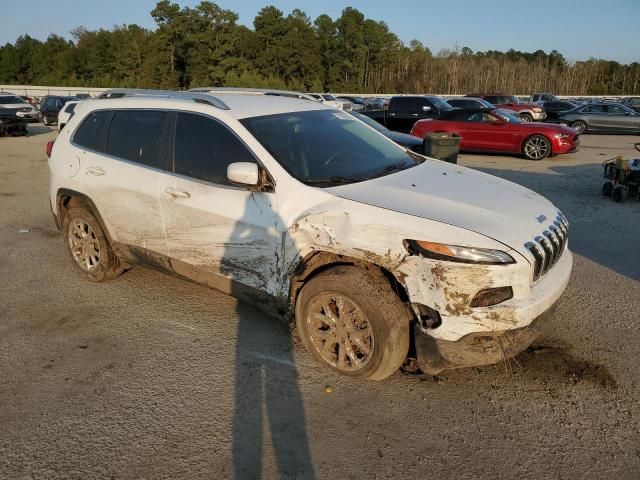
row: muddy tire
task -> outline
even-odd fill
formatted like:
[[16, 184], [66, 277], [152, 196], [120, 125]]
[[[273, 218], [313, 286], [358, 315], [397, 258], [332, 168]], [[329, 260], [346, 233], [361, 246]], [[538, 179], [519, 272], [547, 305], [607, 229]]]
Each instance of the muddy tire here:
[[297, 329], [303, 344], [315, 359], [342, 374], [354, 377], [375, 380], [383, 380], [400, 368], [406, 357], [409, 346], [409, 328], [410, 312], [395, 293], [384, 277], [371, 274], [360, 268], [349, 266], [338, 266], [321, 273], [305, 284], [297, 299], [295, 311]]
[[63, 221], [63, 229], [65, 244], [74, 264], [83, 277], [94, 282], [98, 282], [115, 278], [123, 272], [126, 266], [117, 257], [110, 244], [97, 219], [89, 209], [81, 206], [68, 209]]

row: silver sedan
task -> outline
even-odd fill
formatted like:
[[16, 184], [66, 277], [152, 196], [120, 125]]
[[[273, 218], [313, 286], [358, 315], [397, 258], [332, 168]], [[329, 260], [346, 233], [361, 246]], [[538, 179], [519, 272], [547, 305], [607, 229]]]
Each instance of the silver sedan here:
[[559, 121], [568, 125], [576, 130], [581, 134], [589, 132], [626, 133], [640, 133], [640, 114], [625, 106], [617, 103], [593, 103], [595, 104], [584, 105], [559, 114]]

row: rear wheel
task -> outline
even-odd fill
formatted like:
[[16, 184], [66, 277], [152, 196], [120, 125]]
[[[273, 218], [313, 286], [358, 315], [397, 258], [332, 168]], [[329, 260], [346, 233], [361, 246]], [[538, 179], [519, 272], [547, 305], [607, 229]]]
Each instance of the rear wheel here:
[[583, 121], [576, 121], [569, 125], [579, 133], [577, 134], [582, 134], [586, 132], [588, 127], [587, 128], [587, 124]]
[[374, 276], [362, 269], [350, 266], [337, 266], [317, 275], [304, 286], [297, 299], [295, 311], [297, 329], [304, 345], [315, 359], [342, 374], [374, 380], [383, 380], [398, 370], [405, 360], [409, 346], [409, 325], [410, 313], [383, 277]]
[[613, 189], [612, 193], [612, 197], [615, 202], [620, 203], [624, 200], [625, 195], [625, 191], [623, 187], [622, 186], [618, 186]]
[[65, 244], [76, 267], [85, 278], [95, 283], [117, 277], [125, 270], [125, 266], [117, 257], [94, 214], [83, 206], [70, 208], [67, 212], [63, 221], [63, 229], [65, 236]]
[[547, 138], [541, 135], [533, 135], [526, 140], [523, 145], [523, 153], [527, 159], [534, 160], [542, 160], [551, 154], [551, 144]]
[[533, 120], [533, 118], [531, 114], [526, 113], [522, 113], [521, 115], [520, 113], [520, 118], [525, 122], [532, 122]]
[[47, 126], [51, 125], [51, 124], [47, 115], [45, 114], [43, 114], [42, 119], [44, 125]]

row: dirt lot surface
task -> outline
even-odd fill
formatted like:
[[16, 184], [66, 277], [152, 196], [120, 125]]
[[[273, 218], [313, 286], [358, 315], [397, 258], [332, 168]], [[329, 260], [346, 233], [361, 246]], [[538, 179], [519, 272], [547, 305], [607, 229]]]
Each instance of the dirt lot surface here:
[[572, 282], [560, 302], [552, 330], [510, 364], [446, 372], [436, 376], [396, 374], [383, 383], [368, 383], [340, 377], [314, 363], [285, 324], [225, 295], [139, 266], [110, 283], [92, 284], [82, 280], [75, 271], [48, 209], [45, 145], [56, 133], [38, 124], [29, 138], [0, 138], [0, 479], [183, 479], [242, 478], [300, 478], [363, 479], [374, 478], [590, 478], [640, 479], [640, 203], [635, 199], [619, 205], [601, 196], [601, 161], [619, 154], [634, 155], [633, 145], [640, 137], [584, 135], [580, 152], [535, 163], [507, 156], [462, 155], [460, 163], [518, 182], [552, 199], [571, 221], [570, 245], [576, 255]]

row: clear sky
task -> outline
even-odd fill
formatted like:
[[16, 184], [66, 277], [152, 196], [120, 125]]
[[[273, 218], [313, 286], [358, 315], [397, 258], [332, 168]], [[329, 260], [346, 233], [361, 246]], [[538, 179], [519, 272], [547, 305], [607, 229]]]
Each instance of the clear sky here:
[[[240, 22], [251, 27], [254, 16], [263, 6], [272, 4], [287, 13], [295, 8], [300, 8], [313, 19], [324, 12], [335, 19], [344, 7], [351, 6], [361, 10], [369, 18], [385, 21], [405, 43], [414, 38], [420, 40], [435, 53], [441, 49], [467, 46], [474, 50], [507, 50], [511, 48], [528, 51], [557, 49], [570, 61], [586, 59], [592, 57], [616, 60], [623, 63], [640, 62], [640, 0], [455, 0], [451, 1], [435, 0], [323, 0], [220, 0], [214, 3], [239, 14]], [[0, 45], [15, 41], [18, 36], [25, 33], [43, 40], [52, 32], [70, 39], [69, 30], [81, 25], [90, 29], [109, 28], [117, 24], [135, 23], [148, 28], [155, 28], [149, 13], [155, 5], [155, 0], [32, 0], [26, 1], [0, 0]], [[200, 0], [173, 0], [181, 5], [195, 6]]]

